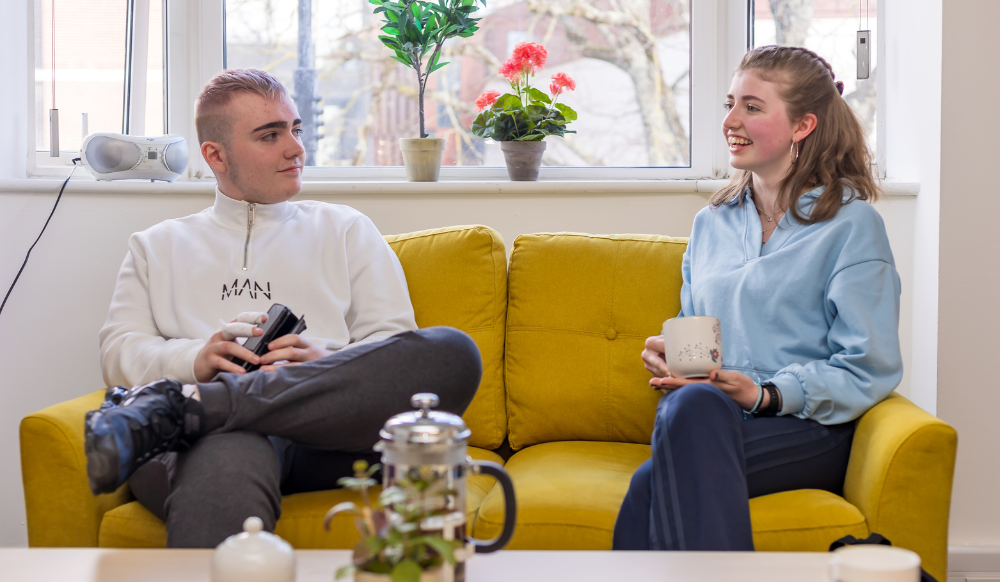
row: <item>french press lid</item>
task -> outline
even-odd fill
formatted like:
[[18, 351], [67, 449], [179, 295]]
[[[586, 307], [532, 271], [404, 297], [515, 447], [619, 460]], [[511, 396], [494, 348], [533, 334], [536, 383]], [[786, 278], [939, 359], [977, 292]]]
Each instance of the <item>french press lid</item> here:
[[419, 393], [411, 396], [411, 405], [418, 410], [398, 414], [387, 421], [380, 433], [382, 439], [397, 444], [423, 444], [427, 445], [466, 442], [472, 433], [460, 416], [447, 412], [430, 410], [439, 404], [439, 396], [429, 393]]

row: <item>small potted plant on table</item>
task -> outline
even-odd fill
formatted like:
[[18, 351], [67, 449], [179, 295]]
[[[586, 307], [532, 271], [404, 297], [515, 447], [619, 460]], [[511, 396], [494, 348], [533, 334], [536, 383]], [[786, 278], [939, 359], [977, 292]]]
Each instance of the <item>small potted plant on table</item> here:
[[548, 136], [560, 136], [576, 132], [565, 129], [568, 123], [577, 119], [577, 113], [567, 105], [557, 102], [559, 95], [568, 90], [575, 90], [577, 84], [563, 72], [552, 75], [549, 87], [551, 98], [543, 92], [531, 86], [531, 78], [546, 65], [547, 51], [542, 45], [523, 41], [516, 46], [510, 59], [501, 65], [499, 72], [510, 84], [512, 92], [501, 95], [498, 91], [487, 91], [476, 100], [480, 113], [471, 126], [475, 135], [500, 142], [510, 179], [514, 181], [533, 181], [537, 179], [542, 157], [546, 144], [542, 140]]
[[414, 70], [418, 81], [418, 95], [419, 138], [400, 138], [400, 145], [409, 181], [437, 181], [444, 148], [444, 138], [429, 138], [425, 130], [424, 97], [429, 75], [447, 64], [439, 61], [442, 47], [446, 40], [456, 37], [469, 38], [478, 30], [479, 19], [469, 16], [480, 8], [476, 4], [485, 5], [485, 0], [440, 0], [433, 2], [422, 0], [368, 0], [376, 6], [374, 14], [382, 14], [384, 21], [379, 38], [385, 46], [394, 51], [393, 59]]
[[446, 579], [444, 569], [455, 567], [457, 553], [464, 551], [464, 540], [447, 540], [438, 532], [427, 526], [448, 513], [445, 507], [445, 496], [455, 492], [442, 489], [439, 481], [429, 475], [421, 475], [416, 468], [398, 482], [402, 485], [386, 487], [373, 503], [368, 489], [378, 484], [372, 477], [380, 467], [361, 460], [354, 463], [355, 476], [340, 479], [337, 484], [361, 493], [362, 503], [360, 507], [353, 502], [338, 503], [328, 511], [324, 520], [324, 527], [328, 530], [332, 519], [338, 514], [345, 513], [353, 515], [362, 539], [354, 548], [352, 563], [336, 571], [337, 579], [353, 574], [355, 582], [439, 582]]

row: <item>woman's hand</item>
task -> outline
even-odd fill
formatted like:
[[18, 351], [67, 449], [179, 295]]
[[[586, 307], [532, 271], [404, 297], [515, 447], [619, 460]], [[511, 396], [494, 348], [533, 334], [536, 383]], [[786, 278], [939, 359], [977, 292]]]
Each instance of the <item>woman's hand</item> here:
[[670, 376], [669, 370], [665, 358], [664, 338], [660, 335], [648, 337], [645, 343], [645, 348], [641, 355], [645, 368], [654, 375], [654, 380], [660, 378], [665, 378]]
[[[708, 383], [718, 388], [730, 397], [744, 410], [749, 410], [754, 407], [761, 390], [749, 377], [738, 372], [727, 370], [713, 370], [708, 378], [654, 378], [650, 379], [650, 385], [658, 388], [670, 390], [681, 388], [686, 385], [694, 383]], [[769, 394], [765, 389], [759, 409], [765, 408], [769, 401]]]
[[[319, 346], [307, 340], [296, 334], [289, 334], [272, 341], [268, 346], [269, 351], [260, 358], [261, 370], [266, 371], [273, 371], [279, 366], [300, 364], [306, 362], [316, 360], [334, 353]], [[287, 361], [287, 363], [275, 364], [282, 361]]]

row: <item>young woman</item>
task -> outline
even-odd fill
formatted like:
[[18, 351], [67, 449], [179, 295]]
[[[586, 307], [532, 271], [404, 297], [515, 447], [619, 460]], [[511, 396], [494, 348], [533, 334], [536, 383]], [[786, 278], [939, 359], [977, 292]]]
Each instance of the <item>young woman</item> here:
[[635, 472], [614, 529], [615, 550], [754, 550], [748, 498], [803, 487], [841, 493], [856, 419], [894, 390], [903, 375], [897, 328], [900, 286], [882, 219], [869, 203], [879, 195], [861, 125], [841, 96], [843, 88], [824, 59], [803, 48], [769, 46], [753, 49], [742, 59], [727, 95], [723, 130], [735, 176], [696, 217], [683, 263], [682, 316], [718, 316], [722, 326], [724, 368], [706, 381], [670, 377], [661, 336], [648, 337], [641, 359], [653, 376], [649, 384], [667, 390], [658, 407], [652, 442], [652, 458]]

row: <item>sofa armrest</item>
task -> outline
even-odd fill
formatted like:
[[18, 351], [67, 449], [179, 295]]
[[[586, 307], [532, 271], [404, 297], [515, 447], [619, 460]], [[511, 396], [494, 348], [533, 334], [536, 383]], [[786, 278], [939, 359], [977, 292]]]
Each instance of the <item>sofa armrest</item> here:
[[131, 500], [131, 495], [126, 483], [114, 493], [94, 497], [89, 489], [84, 450], [84, 418], [86, 412], [97, 408], [103, 399], [104, 389], [94, 393], [54, 405], [24, 418], [20, 425], [21, 466], [27, 519], [28, 540], [31, 547], [78, 546], [97, 546], [99, 526], [104, 513]]
[[871, 409], [858, 420], [844, 487], [844, 497], [865, 515], [870, 532], [882, 534], [896, 546], [907, 548], [920, 554], [924, 569], [939, 580], [944, 580], [947, 572], [947, 548], [950, 502], [957, 444], [957, 433], [951, 426], [921, 409], [905, 398], [895, 393]]

